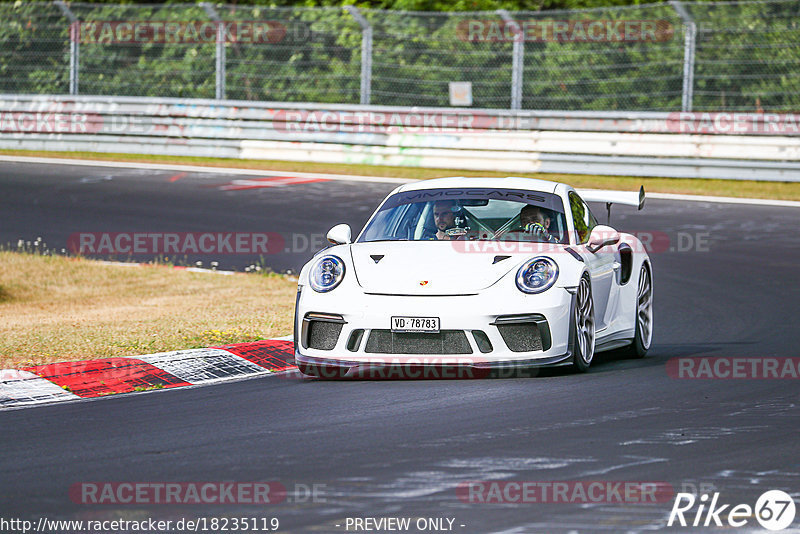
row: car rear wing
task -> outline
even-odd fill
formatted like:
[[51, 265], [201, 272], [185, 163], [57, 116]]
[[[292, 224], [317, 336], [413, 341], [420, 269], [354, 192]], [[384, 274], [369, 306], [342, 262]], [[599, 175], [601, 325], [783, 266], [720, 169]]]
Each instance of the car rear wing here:
[[640, 210], [644, 207], [645, 199], [645, 191], [643, 185], [638, 192], [630, 192], [606, 190], [576, 190], [583, 200], [587, 202], [602, 202], [608, 204], [622, 204], [636, 207]]
[[576, 190], [580, 197], [587, 202], [602, 202], [606, 204], [607, 216], [607, 224], [610, 224], [611, 208], [612, 204], [621, 204], [633, 206], [640, 210], [644, 207], [645, 199], [645, 191], [643, 186], [641, 186], [639, 192], [630, 192], [607, 190]]

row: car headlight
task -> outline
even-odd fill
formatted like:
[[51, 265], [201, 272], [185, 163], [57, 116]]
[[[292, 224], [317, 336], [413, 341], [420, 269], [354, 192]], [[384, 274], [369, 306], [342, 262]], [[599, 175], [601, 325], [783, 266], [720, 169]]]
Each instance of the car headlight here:
[[558, 275], [558, 266], [554, 261], [546, 257], [538, 257], [528, 261], [521, 266], [517, 273], [516, 280], [517, 287], [522, 291], [526, 293], [540, 293], [550, 288], [556, 282]]
[[345, 267], [344, 263], [339, 257], [332, 255], [326, 255], [319, 258], [312, 267], [309, 274], [309, 283], [314, 290], [318, 292], [327, 292], [337, 287], [343, 278], [345, 273]]

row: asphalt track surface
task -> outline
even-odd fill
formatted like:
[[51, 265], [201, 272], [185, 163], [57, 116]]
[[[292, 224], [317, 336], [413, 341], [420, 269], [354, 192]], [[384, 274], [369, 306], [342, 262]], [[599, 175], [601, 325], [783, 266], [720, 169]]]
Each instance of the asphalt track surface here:
[[[651, 200], [642, 212], [617, 207], [612, 222], [621, 230], [649, 231], [667, 237], [669, 245], [653, 251], [656, 332], [652, 349], [643, 361], [601, 354], [587, 375], [552, 369], [537, 376], [475, 380], [321, 381], [302, 379], [295, 373], [211, 386], [124, 396], [0, 412], [0, 517], [84, 519], [214, 517], [279, 517], [282, 532], [345, 532], [346, 517], [444, 517], [454, 519], [453, 532], [639, 532], [663, 529], [673, 504], [566, 503], [484, 504], [461, 501], [455, 490], [460, 482], [502, 479], [518, 481], [665, 481], [677, 491], [713, 487], [722, 503], [753, 505], [766, 489], [784, 489], [800, 504], [799, 418], [800, 392], [797, 380], [695, 380], [670, 378], [665, 367], [670, 357], [798, 357], [800, 348], [798, 269], [800, 262], [800, 209]], [[0, 242], [42, 237], [54, 248], [71, 233], [83, 231], [259, 231], [323, 233], [337, 221], [359, 226], [393, 185], [334, 181], [226, 192], [210, 186], [227, 182], [231, 177], [190, 174], [170, 183], [174, 173], [6, 163], [0, 165]], [[79, 505], [68, 498], [70, 484], [83, 482], [278, 481], [291, 491], [288, 500], [274, 505]], [[296, 269], [313, 250], [267, 257], [276, 270]], [[317, 502], [305, 502], [292, 489], [314, 485], [319, 487]], [[228, 262], [239, 267], [253, 259], [234, 257]], [[674, 528], [666, 530], [701, 532], [711, 528]], [[759, 530], [752, 517], [743, 531]]]
[[[19, 240], [33, 242], [40, 236], [48, 247], [57, 250], [68, 247], [70, 237], [86, 233], [132, 234], [157, 233], [266, 233], [279, 239], [282, 245], [277, 252], [264, 255], [264, 262], [276, 271], [297, 270], [322, 246], [327, 230], [336, 223], [349, 223], [355, 231], [364, 224], [383, 197], [398, 184], [355, 183], [332, 181], [288, 184], [281, 174], [250, 176], [125, 169], [0, 162], [0, 206], [1, 212], [0, 243], [16, 245]], [[261, 259], [244, 248], [245, 253], [239, 253], [232, 244], [233, 252], [162, 254], [179, 263], [192, 265], [199, 260], [207, 267], [214, 260], [220, 267], [240, 270]], [[85, 254], [91, 258], [148, 261], [153, 259], [154, 254]]]

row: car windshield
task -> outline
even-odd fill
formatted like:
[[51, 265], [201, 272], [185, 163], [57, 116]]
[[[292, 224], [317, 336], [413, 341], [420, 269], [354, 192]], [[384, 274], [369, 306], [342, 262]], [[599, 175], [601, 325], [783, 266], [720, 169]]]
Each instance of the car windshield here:
[[559, 196], [551, 193], [511, 189], [466, 188], [462, 189], [440, 189], [414, 190], [397, 193], [388, 198], [368, 223], [358, 242], [393, 240], [494, 240], [561, 243], [565, 245], [568, 241], [563, 205]]

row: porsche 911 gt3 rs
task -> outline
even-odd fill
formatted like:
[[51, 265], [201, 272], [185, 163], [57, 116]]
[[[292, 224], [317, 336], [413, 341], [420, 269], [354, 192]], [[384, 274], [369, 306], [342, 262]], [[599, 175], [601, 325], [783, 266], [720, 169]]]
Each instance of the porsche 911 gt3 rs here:
[[299, 276], [295, 320], [295, 358], [301, 373], [318, 376], [345, 375], [371, 366], [410, 362], [425, 366], [450, 362], [483, 369], [571, 364], [578, 371], [588, 371], [596, 352], [624, 347], [634, 357], [643, 357], [651, 345], [653, 329], [653, 281], [651, 261], [638, 237], [599, 224], [586, 202], [617, 203], [643, 208], [645, 192], [577, 191], [567, 184], [524, 178], [503, 178], [442, 178], [401, 185], [385, 198], [354, 241], [348, 225], [333, 226], [327, 237], [333, 245], [321, 251], [303, 267]]

